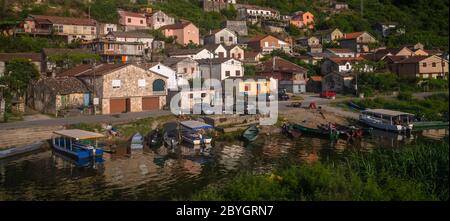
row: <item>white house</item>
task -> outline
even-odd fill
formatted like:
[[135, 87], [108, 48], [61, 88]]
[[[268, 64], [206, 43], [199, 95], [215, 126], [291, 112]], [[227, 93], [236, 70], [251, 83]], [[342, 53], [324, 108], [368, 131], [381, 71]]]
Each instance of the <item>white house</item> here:
[[213, 58], [227, 58], [228, 56], [228, 52], [226, 48], [221, 44], [216, 44], [218, 45], [209, 45], [205, 46], [206, 49], [212, 53], [213, 53]]
[[226, 47], [226, 48], [228, 52], [228, 57], [233, 58], [234, 58], [241, 61], [245, 60], [245, 51], [241, 47], [237, 45], [233, 45], [233, 46]]
[[144, 49], [148, 49], [151, 50], [152, 46], [152, 42], [154, 41], [154, 37], [151, 35], [143, 32], [135, 31], [132, 31], [128, 32], [110, 32], [104, 37], [107, 39], [119, 42], [136, 42], [143, 43], [144, 45]]
[[100, 36], [102, 36], [108, 34], [110, 32], [116, 32], [118, 29], [117, 24], [101, 23], [97, 23], [97, 30], [98, 30], [97, 34]]
[[[366, 60], [362, 57], [347, 58], [335, 57], [332, 57], [325, 59], [321, 66], [321, 71], [322, 75], [326, 75], [332, 72], [341, 73], [346, 73], [353, 72], [354, 66], [359, 63], [364, 61]], [[366, 67], [362, 71], [366, 72], [370, 72], [373, 71], [373, 67], [366, 65]]]
[[198, 60], [200, 70], [200, 74], [203, 79], [216, 79], [222, 81], [230, 77], [243, 77], [244, 71], [243, 65], [241, 61], [231, 58], [217, 58], [213, 59], [206, 59]]
[[155, 62], [157, 63], [153, 63], [147, 64], [145, 65], [146, 69], [158, 74], [159, 74], [168, 78], [167, 83], [168, 84], [167, 88], [172, 91], [177, 91], [178, 89], [178, 84], [176, 71], [169, 67], [159, 62]]
[[329, 53], [338, 57], [347, 58], [356, 57], [356, 53], [349, 49], [345, 48], [330, 48], [326, 49], [325, 53]]
[[213, 55], [208, 49], [204, 48], [197, 48], [193, 49], [180, 49], [174, 50], [168, 53], [169, 57], [187, 58], [191, 58], [195, 60], [213, 58]]
[[210, 44], [223, 44], [226, 46], [234, 45], [237, 44], [238, 38], [236, 33], [226, 28], [223, 29], [209, 32], [211, 33], [210, 34], [204, 37], [204, 43], [205, 45]]

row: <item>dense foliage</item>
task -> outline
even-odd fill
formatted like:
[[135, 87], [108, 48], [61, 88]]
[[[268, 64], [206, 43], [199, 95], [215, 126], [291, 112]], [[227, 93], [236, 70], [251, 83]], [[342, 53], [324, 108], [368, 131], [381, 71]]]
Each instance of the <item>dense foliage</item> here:
[[270, 175], [255, 175], [244, 173], [223, 184], [207, 188], [194, 196], [193, 200], [309, 200], [313, 201], [330, 200], [375, 200], [379, 201], [394, 200], [448, 200], [449, 186], [448, 188], [449, 159], [448, 138], [443, 141], [424, 142], [398, 150], [377, 149], [370, 153], [352, 152], [342, 159], [319, 162], [297, 166], [290, 166], [278, 170]]

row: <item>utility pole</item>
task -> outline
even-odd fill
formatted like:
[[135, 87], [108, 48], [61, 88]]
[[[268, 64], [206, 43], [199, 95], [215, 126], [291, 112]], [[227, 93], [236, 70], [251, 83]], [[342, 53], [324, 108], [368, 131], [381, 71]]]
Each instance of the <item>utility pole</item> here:
[[361, 17], [365, 16], [364, 15], [364, 2], [363, 1], [365, 0], [360, 0], [360, 3]]

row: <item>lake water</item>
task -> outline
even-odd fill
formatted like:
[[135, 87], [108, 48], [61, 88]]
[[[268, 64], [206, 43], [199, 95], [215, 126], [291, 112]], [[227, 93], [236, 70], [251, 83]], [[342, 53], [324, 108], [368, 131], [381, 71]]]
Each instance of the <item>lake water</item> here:
[[295, 164], [310, 163], [325, 158], [339, 157], [345, 154], [345, 150], [350, 149], [370, 150], [377, 147], [388, 148], [401, 148], [406, 144], [415, 142], [421, 139], [442, 139], [448, 135], [448, 130], [444, 129], [417, 132], [408, 137], [376, 130], [373, 135], [355, 143], [349, 144], [343, 139], [334, 144], [325, 139], [310, 137], [302, 137], [292, 140], [282, 135], [260, 136], [256, 142], [246, 146], [240, 141], [230, 142], [216, 142], [213, 146], [202, 149], [194, 149], [190, 147], [182, 147], [172, 150], [162, 147], [158, 149], [130, 150], [127, 144], [118, 144], [117, 151], [113, 154], [105, 153], [102, 162], [86, 162], [86, 165], [80, 165], [54, 152], [50, 149], [17, 158], [9, 159], [0, 161], [0, 200], [168, 200], [188, 198], [194, 192], [200, 190], [211, 183], [217, 183], [232, 177], [238, 172], [246, 170], [258, 174], [269, 173], [273, 168], [282, 164]]

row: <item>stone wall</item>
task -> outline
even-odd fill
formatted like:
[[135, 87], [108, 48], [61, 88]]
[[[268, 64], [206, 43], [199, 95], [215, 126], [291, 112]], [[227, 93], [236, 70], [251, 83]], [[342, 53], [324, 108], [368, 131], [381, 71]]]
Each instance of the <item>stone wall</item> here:
[[235, 32], [240, 36], [244, 36], [248, 35], [248, 30], [246, 21], [228, 21], [230, 20], [226, 21], [225, 27], [230, 30]]

